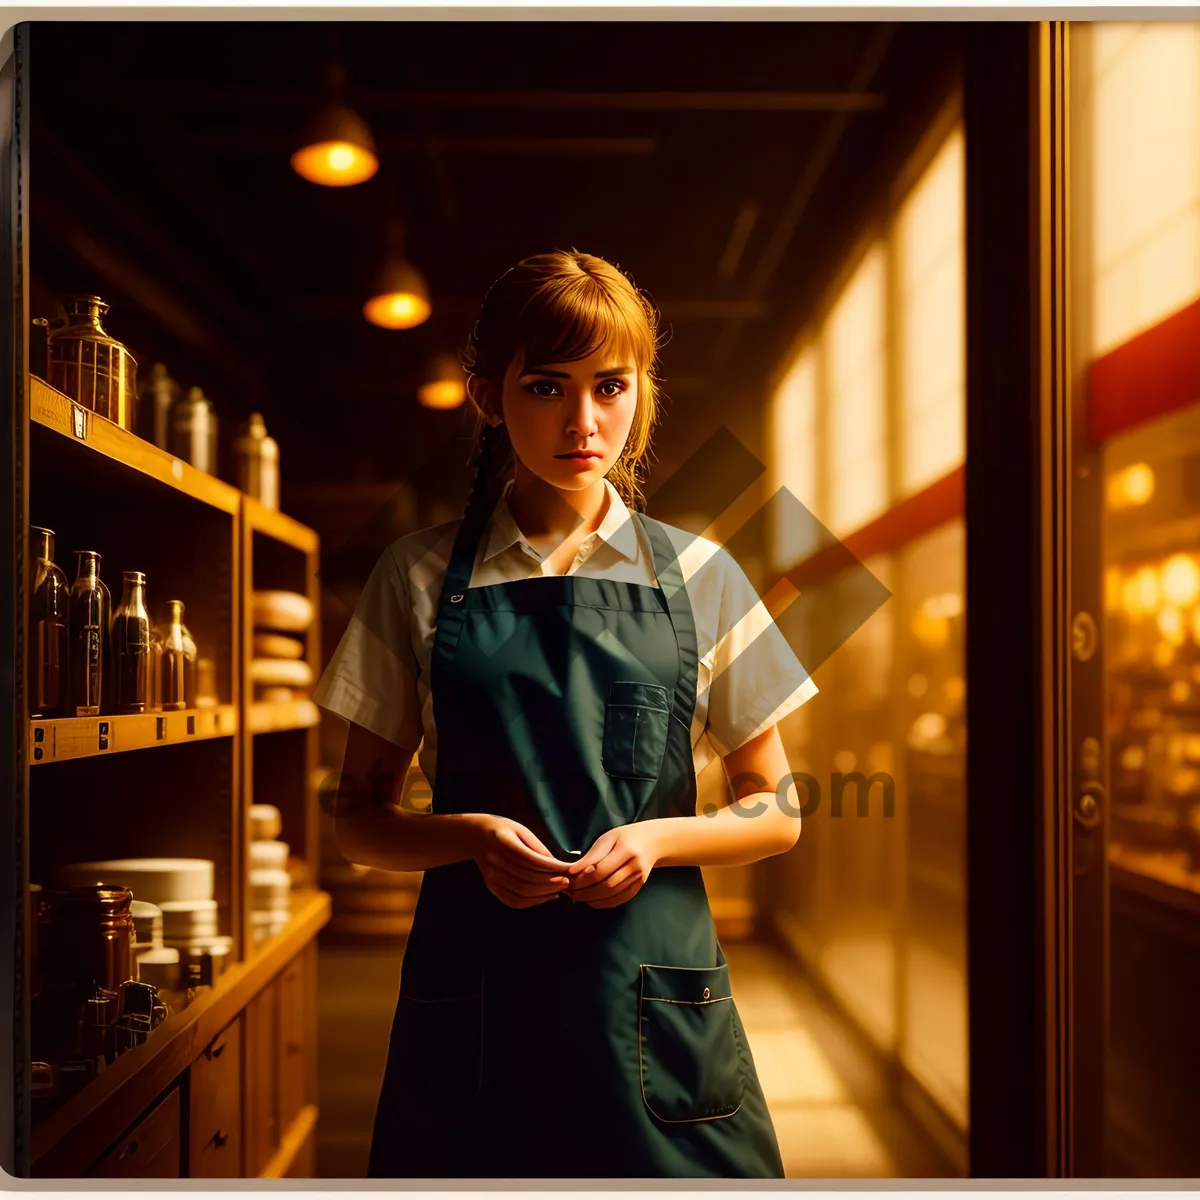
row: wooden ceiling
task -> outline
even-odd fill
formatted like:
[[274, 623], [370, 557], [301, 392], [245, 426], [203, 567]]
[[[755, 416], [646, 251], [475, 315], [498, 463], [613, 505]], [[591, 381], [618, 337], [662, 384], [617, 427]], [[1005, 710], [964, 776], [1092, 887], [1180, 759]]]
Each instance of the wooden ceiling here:
[[[284, 482], [324, 482], [438, 478], [444, 450], [463, 460], [461, 413], [429, 413], [415, 399], [427, 360], [462, 343], [488, 284], [521, 256], [570, 245], [617, 260], [657, 299], [670, 332], [662, 360], [672, 412], [657, 442], [660, 464], [705, 439], [731, 403], [751, 403], [915, 137], [957, 75], [958, 29], [953, 24], [783, 21], [461, 22], [421, 19], [406, 22], [36, 23], [32, 38], [32, 264], [35, 310], [45, 311], [65, 291], [94, 290], [113, 304], [107, 327], [148, 365], [163, 360], [180, 383], [203, 385], [223, 419], [222, 443], [251, 409], [260, 409], [281, 445]], [[347, 190], [316, 187], [293, 174], [287, 159], [335, 61], [345, 66], [349, 103], [368, 121], [383, 165], [375, 179]], [[429, 280], [435, 315], [416, 331], [383, 331], [368, 325], [359, 311], [384, 252], [386, 222], [393, 212], [404, 221], [407, 253]]]

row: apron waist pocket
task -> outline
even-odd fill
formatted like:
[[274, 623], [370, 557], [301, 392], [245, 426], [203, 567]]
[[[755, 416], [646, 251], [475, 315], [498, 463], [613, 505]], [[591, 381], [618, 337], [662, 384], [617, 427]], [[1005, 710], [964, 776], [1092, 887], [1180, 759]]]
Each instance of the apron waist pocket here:
[[731, 1116], [741, 1107], [744, 1088], [739, 1040], [736, 1031], [727, 964], [698, 968], [642, 964], [639, 997], [639, 1066], [641, 1090], [645, 1106], [656, 1119], [669, 1123], [704, 1121]]

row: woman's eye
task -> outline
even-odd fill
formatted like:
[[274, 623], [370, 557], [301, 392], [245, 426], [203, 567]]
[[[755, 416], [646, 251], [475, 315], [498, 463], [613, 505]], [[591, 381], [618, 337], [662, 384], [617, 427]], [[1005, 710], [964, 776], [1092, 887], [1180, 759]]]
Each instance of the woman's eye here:
[[[608, 380], [600, 386], [601, 393], [610, 398], [621, 394], [625, 389], [625, 385], [623, 381], [617, 380]], [[615, 389], [611, 391], [604, 391], [604, 389]]]
[[[539, 381], [528, 386], [526, 390], [532, 394], [538, 396], [546, 396], [551, 395], [556, 388], [555, 384], [545, 381]], [[547, 388], [552, 390], [549, 392], [538, 391], [539, 388]]]

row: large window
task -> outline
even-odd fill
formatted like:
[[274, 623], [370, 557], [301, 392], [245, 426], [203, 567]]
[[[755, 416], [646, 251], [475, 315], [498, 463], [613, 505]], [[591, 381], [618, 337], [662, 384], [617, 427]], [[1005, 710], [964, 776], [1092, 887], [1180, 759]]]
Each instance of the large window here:
[[884, 247], [878, 242], [869, 249], [831, 311], [823, 335], [827, 387], [827, 407], [830, 529], [839, 537], [851, 532], [880, 514], [888, 504], [885, 351], [886, 281]]
[[931, 483], [964, 460], [965, 342], [964, 138], [961, 129], [955, 129], [904, 204], [894, 228], [894, 260], [897, 279], [894, 318], [896, 322], [899, 462], [899, 492], [905, 496]]
[[1094, 278], [1080, 301], [1090, 307], [1090, 356], [1099, 357], [1200, 295], [1200, 25], [1173, 23], [1135, 25], [1098, 23], [1085, 30], [1073, 26], [1073, 36], [1085, 52], [1072, 57], [1082, 72], [1073, 100], [1072, 124], [1080, 143], [1091, 152], [1085, 176], [1075, 181], [1084, 203], [1090, 203], [1090, 231], [1082, 230], [1086, 244], [1078, 247]]

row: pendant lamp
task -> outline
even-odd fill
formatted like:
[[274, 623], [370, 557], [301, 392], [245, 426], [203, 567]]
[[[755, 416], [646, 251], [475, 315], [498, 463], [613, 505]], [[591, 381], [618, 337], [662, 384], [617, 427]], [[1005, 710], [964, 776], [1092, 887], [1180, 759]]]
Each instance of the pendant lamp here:
[[291, 156], [291, 166], [302, 177], [320, 186], [339, 187], [356, 185], [373, 177], [380, 168], [374, 140], [365, 121], [342, 102], [346, 73], [338, 66], [331, 70], [327, 89], [329, 94], [327, 104], [313, 116], [304, 133], [302, 146]]
[[431, 409], [446, 410], [461, 406], [466, 398], [465, 376], [462, 366], [453, 355], [443, 354], [435, 357], [426, 370], [426, 380], [417, 391], [420, 404]]
[[431, 314], [431, 306], [427, 285], [420, 271], [403, 257], [403, 226], [394, 218], [388, 225], [388, 255], [383, 269], [378, 277], [370, 299], [363, 305], [363, 314], [371, 323], [385, 329], [409, 329], [422, 324]]

